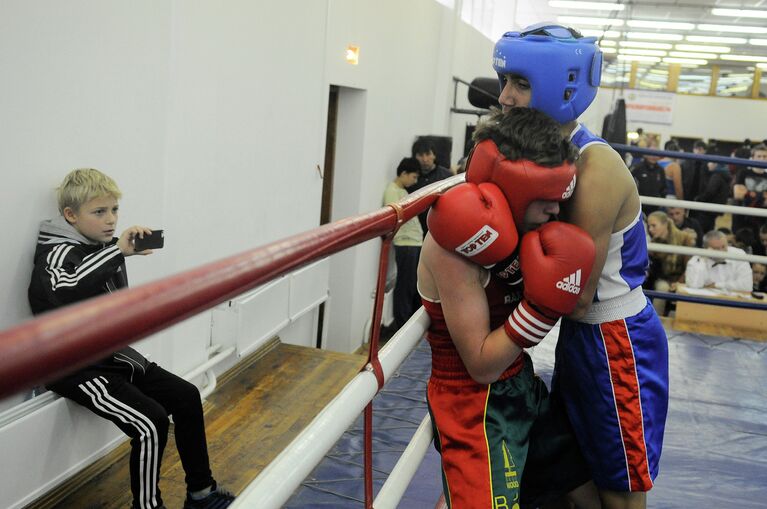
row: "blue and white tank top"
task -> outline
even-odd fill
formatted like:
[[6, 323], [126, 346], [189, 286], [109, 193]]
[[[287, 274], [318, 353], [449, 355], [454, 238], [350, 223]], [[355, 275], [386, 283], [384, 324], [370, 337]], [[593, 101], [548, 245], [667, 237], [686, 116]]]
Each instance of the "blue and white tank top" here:
[[[611, 234], [608, 249], [607, 256], [594, 297], [595, 302], [605, 301], [610, 299], [628, 294], [631, 290], [641, 286], [644, 281], [649, 262], [648, 257], [647, 242], [644, 224], [641, 220], [641, 207], [634, 220], [627, 226], [621, 230]], [[583, 124], [578, 124], [570, 135], [570, 140], [578, 149], [581, 154], [591, 145], [600, 144], [608, 144], [605, 140], [593, 134]]]

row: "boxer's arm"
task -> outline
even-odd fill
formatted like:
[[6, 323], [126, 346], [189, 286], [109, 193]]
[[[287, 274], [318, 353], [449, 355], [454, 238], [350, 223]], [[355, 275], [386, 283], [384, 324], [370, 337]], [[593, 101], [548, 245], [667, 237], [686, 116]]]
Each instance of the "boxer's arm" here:
[[485, 384], [494, 382], [512, 363], [523, 350], [510, 340], [502, 327], [490, 330], [490, 312], [482, 279], [487, 277], [487, 271], [478, 265], [454, 253], [442, 248], [427, 234], [421, 253], [421, 265], [424, 270], [419, 272], [419, 285], [423, 283], [433, 283], [436, 287], [450, 335], [463, 362], [472, 378], [478, 383]]
[[[631, 199], [632, 193], [636, 194], [636, 187], [620, 156], [610, 148], [598, 146], [589, 149], [584, 153], [578, 163], [578, 181], [573, 197], [567, 202], [565, 215], [568, 222], [579, 226], [588, 232], [594, 241], [595, 249], [595, 259], [589, 279], [574, 311], [568, 317], [576, 320], [584, 316], [590, 307], [606, 260], [610, 237], [626, 200]], [[637, 212], [639, 203], [636, 197]]]

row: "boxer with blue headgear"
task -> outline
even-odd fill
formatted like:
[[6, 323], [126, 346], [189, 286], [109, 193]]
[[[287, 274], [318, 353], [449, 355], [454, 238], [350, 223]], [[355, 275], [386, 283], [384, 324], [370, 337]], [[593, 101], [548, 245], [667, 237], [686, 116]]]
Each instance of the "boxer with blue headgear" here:
[[600, 495], [603, 509], [646, 508], [646, 492], [651, 489], [658, 472], [668, 405], [668, 343], [662, 324], [642, 291], [647, 263], [647, 244], [636, 185], [620, 155], [576, 120], [594, 100], [600, 80], [602, 57], [594, 38], [583, 37], [575, 30], [552, 23], [540, 23], [521, 30], [505, 33], [494, 47], [493, 64], [502, 86], [499, 102], [506, 114], [515, 107], [530, 107], [543, 112], [558, 121], [580, 155], [576, 163], [578, 184], [571, 199], [563, 204], [561, 218], [582, 228], [591, 236], [596, 247], [595, 261], [574, 312], [562, 318], [551, 389], [563, 403]]
[[520, 76], [528, 81], [533, 91], [529, 107], [543, 111], [562, 124], [576, 119], [591, 103], [595, 98], [601, 75], [602, 55], [594, 37], [583, 37], [574, 29], [548, 23], [540, 23], [529, 27], [519, 32], [513, 31], [505, 33], [494, 46], [493, 67], [498, 74], [501, 91], [505, 87], [508, 74]]

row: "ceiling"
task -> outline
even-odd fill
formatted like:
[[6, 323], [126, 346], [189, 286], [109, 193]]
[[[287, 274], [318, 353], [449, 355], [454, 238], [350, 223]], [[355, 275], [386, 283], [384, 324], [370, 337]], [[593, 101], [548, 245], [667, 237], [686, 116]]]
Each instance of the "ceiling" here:
[[[682, 63], [682, 73], [694, 81], [695, 74], [710, 76], [713, 64], [720, 68], [722, 76], [748, 74], [753, 75], [753, 69], [758, 63], [767, 77], [767, 18], [721, 16], [712, 14], [711, 8], [767, 11], [767, 0], [603, 0], [625, 5], [624, 11], [597, 10], [549, 6], [549, 0], [537, 0], [524, 12], [517, 12], [530, 19], [539, 21], [545, 19], [556, 20], [584, 31], [610, 30], [619, 34], [610, 34], [601, 38], [609, 71], [617, 74], [626, 73], [615, 68], [630, 68], [631, 62], [624, 60], [632, 56], [617, 57], [628, 49], [636, 53], [641, 53], [634, 43], [650, 42], [666, 45], [660, 48], [644, 48], [651, 51], [658, 51], [659, 62], [639, 62], [640, 71], [647, 74], [652, 68], [656, 74], [669, 66], [662, 60], [671, 57], [684, 57], [670, 52], [693, 51], [689, 48], [677, 48], [677, 45], [716, 46], [729, 48], [728, 52], [705, 51], [705, 48], [695, 48], [695, 52], [709, 54], [698, 56], [698, 65]], [[656, 22], [684, 22], [694, 24], [693, 28], [675, 29], [652, 26], [646, 27], [627, 27], [627, 20], [636, 20]], [[627, 32], [638, 32], [654, 34], [675, 34], [684, 40], [670, 41], [628, 37]], [[707, 36], [739, 38], [742, 42], [704, 42], [687, 40], [691, 36]], [[597, 18], [606, 18], [606, 24], [602, 26], [592, 24], [561, 20], [561, 16]], [[704, 31], [697, 27], [701, 24], [736, 26], [737, 31]], [[763, 57], [763, 62], [733, 60], [723, 55], [750, 56]], [[745, 33], [744, 26], [763, 28], [764, 33]], [[687, 90], [704, 94], [708, 84], [701, 83], [700, 90]], [[746, 95], [745, 87], [741, 85], [738, 93], [723, 95]], [[750, 44], [752, 38], [764, 41], [761, 45]], [[616, 19], [617, 23], [611, 23], [608, 19]]]

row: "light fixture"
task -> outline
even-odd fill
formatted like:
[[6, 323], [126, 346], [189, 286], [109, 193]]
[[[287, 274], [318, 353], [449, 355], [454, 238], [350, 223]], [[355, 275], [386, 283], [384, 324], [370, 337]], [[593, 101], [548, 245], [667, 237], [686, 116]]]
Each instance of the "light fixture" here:
[[576, 9], [599, 10], [624, 11], [625, 5], [616, 3], [600, 2], [578, 1], [554, 0], [549, 0], [549, 6], [557, 8], [571, 8]]
[[352, 65], [358, 65], [359, 61], [359, 52], [360, 50], [359, 46], [352, 45], [348, 45], [345, 52], [345, 58], [346, 62]]
[[600, 47], [602, 53], [607, 54], [614, 54], [617, 52], [616, 48], [608, 47]]
[[661, 57], [666, 55], [666, 51], [658, 50], [638, 49], [634, 49], [628, 48], [630, 49], [620, 49], [619, 53], [629, 55], [638, 55], [657, 56]]
[[657, 49], [668, 50], [672, 48], [672, 45], [668, 43], [646, 42], [632, 41], [619, 41], [619, 45], [622, 47], [645, 48], [646, 49]]
[[767, 39], [749, 39], [749, 41], [748, 41], [750, 45], [763, 46], [767, 46]]
[[617, 43], [616, 41], [606, 40], [601, 40], [603, 41], [599, 41], [599, 46], [602, 47], [613, 47], [617, 45]]
[[758, 68], [763, 69], [767, 69], [767, 63], [757, 63], [756, 66]]
[[[731, 48], [723, 46], [694, 45], [682, 44], [676, 44], [675, 47], [676, 49], [681, 51], [704, 52], [727, 53], [731, 51]], [[767, 43], [767, 40], [764, 41]]]
[[652, 68], [648, 72], [652, 74], [664, 75], [668, 75], [669, 71], [668, 70]]
[[691, 81], [707, 81], [710, 79], [710, 75], [701, 75], [690, 74], [686, 75], [680, 75], [680, 80]]
[[723, 16], [737, 17], [758, 18], [767, 18], [767, 10], [733, 9], [714, 8], [710, 10], [712, 15]]
[[746, 33], [763, 34], [767, 33], [767, 27], [736, 25], [728, 25], [706, 24], [698, 24], [696, 29], [706, 31], [725, 32]]
[[686, 36], [686, 40], [692, 42], [707, 43], [738, 44], [746, 44], [748, 39], [742, 38], [731, 37], [709, 36], [702, 36], [690, 35]]
[[687, 64], [694, 65], [705, 65], [708, 63], [707, 60], [699, 59], [692, 59], [673, 57], [665, 57], [662, 62], [669, 63], [674, 63], [683, 65]]
[[715, 59], [719, 58], [719, 54], [709, 53], [690, 52], [674, 51], [669, 52], [669, 56], [674, 57], [684, 58], [703, 59]]
[[654, 90], [657, 89], [661, 89], [665, 87], [665, 84], [644, 80], [640, 80], [640, 85], [645, 88]]
[[675, 22], [654, 21], [644, 20], [627, 20], [627, 26], [634, 28], [666, 29], [679, 30], [691, 30], [695, 28], [695, 25], [691, 23]]
[[618, 54], [617, 56], [618, 60], [625, 61], [651, 62], [655, 63], [661, 60], [659, 57], [650, 56], [634, 55]]
[[627, 32], [626, 36], [631, 39], [640, 39], [657, 40], [678, 41], [683, 39], [683, 36], [678, 34], [649, 33], [645, 32]]
[[558, 23], [581, 25], [614, 26], [614, 27], [623, 26], [624, 21], [620, 19], [585, 17], [563, 16], [558, 16], [557, 19]]
[[767, 62], [767, 56], [747, 55], [736, 55], [726, 54], [718, 57], [723, 60], [735, 61], [748, 62]]
[[585, 29], [580, 31], [583, 36], [586, 37], [609, 38], [618, 38], [622, 36], [621, 32], [617, 31], [613, 31], [611, 30], [605, 31], [589, 29]]

